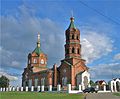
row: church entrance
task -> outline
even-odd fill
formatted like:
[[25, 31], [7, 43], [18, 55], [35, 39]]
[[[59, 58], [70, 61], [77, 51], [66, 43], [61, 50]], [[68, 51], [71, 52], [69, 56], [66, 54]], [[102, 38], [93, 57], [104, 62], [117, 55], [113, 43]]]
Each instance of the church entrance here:
[[116, 83], [116, 87], [118, 93], [120, 90], [120, 82], [118, 81]]
[[63, 90], [67, 90], [67, 77], [62, 77], [62, 88]]
[[88, 80], [87, 76], [84, 76], [84, 85], [86, 89], [88, 86]]
[[63, 77], [62, 80], [62, 84], [63, 86], [67, 86], [67, 77]]

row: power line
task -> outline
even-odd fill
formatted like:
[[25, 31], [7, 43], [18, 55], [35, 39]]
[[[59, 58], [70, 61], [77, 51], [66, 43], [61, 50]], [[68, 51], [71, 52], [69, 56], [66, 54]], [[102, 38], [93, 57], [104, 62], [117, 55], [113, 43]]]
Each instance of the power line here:
[[119, 23], [111, 18], [98, 11], [98, 10], [89, 6], [85, 3], [82, 1], [80, 1], [80, 3], [87, 7], [88, 8], [89, 8], [100, 15], [106, 18], [114, 23], [118, 25], [120, 25], [120, 23]]

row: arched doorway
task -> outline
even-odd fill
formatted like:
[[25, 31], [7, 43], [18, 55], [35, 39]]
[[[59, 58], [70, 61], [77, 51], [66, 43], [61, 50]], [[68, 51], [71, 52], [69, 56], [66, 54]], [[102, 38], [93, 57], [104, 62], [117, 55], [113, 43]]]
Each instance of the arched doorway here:
[[116, 83], [116, 89], [119, 93], [120, 89], [120, 82], [118, 80]]
[[62, 86], [67, 86], [67, 77], [63, 77], [62, 80]]
[[88, 86], [88, 77], [86, 76], [84, 76], [84, 85], [86, 89]]
[[45, 85], [45, 78], [41, 78], [41, 86], [44, 85]]

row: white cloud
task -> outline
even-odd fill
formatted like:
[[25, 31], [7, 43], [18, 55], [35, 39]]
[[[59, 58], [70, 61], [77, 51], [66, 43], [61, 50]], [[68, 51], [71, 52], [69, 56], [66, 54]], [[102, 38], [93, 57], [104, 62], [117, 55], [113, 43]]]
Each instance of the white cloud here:
[[[2, 16], [1, 24], [2, 28], [2, 38], [1, 38], [3, 43], [2, 44], [2, 50], [5, 50], [4, 54], [3, 52], [2, 55], [2, 66], [9, 67], [13, 67], [25, 68], [25, 66], [27, 58], [27, 54], [33, 51], [36, 46], [37, 36], [37, 32], [40, 32], [41, 36], [41, 49], [42, 49], [44, 53], [48, 55], [48, 65], [50, 66], [54, 64], [55, 62], [59, 62], [64, 55], [64, 44], [63, 46], [64, 38], [63, 39], [64, 32], [62, 35], [62, 30], [57, 23], [52, 20], [48, 18], [45, 18], [43, 19], [39, 17], [37, 17], [30, 11], [29, 11], [30, 9], [24, 6], [20, 6], [19, 9], [19, 10], [16, 15], [20, 15], [18, 16], [20, 17], [13, 15]], [[12, 54], [5, 54], [7, 50], [9, 52]], [[6, 56], [9, 55], [9, 57]]]
[[11, 81], [15, 81], [19, 79], [15, 76], [13, 76], [7, 73], [2, 70], [0, 70], [0, 78], [1, 76], [5, 76]]
[[20, 65], [19, 62], [15, 61], [14, 62], [13, 60], [11, 65], [15, 67], [19, 66]]
[[[13, 52], [13, 56], [15, 56], [16, 61], [20, 60], [19, 63], [22, 63], [25, 59], [26, 61], [26, 54], [33, 50], [35, 48], [36, 44], [35, 44], [37, 32], [40, 32], [41, 34], [41, 41], [42, 49], [48, 56], [48, 62], [50, 66], [56, 62], [60, 62], [58, 61], [64, 58], [64, 39], [63, 34], [64, 36], [64, 30], [62, 30], [58, 24], [52, 20], [48, 18], [44, 18], [44, 19], [35, 16], [31, 9], [28, 8], [23, 5], [19, 7], [19, 14], [18, 12], [19, 17], [13, 16], [12, 15], [6, 16], [2, 16], [2, 42], [6, 42], [7, 43], [3, 46], [7, 49], [8, 49]], [[84, 28], [82, 31], [82, 37], [81, 41], [82, 47], [82, 57], [87, 60], [87, 63], [90, 63], [98, 59], [112, 51], [113, 44], [112, 43], [111, 39], [102, 33], [100, 33], [97, 31], [91, 31], [84, 27]], [[21, 60], [17, 58], [19, 57], [23, 57]], [[14, 62], [14, 58], [12, 63], [14, 66], [13, 62]], [[11, 45], [11, 44], [15, 46], [14, 47], [12, 46]], [[19, 48], [19, 53], [18, 51]], [[18, 35], [19, 33], [19, 37]], [[27, 48], [26, 46], [27, 44]], [[57, 57], [56, 55], [57, 53]]]
[[18, 68], [20, 67], [20, 63], [17, 61], [15, 59], [12, 52], [8, 50], [7, 50], [0, 46], [0, 51], [1, 63], [1, 67], [4, 68], [5, 67], [6, 69], [6, 66], [10, 68], [10, 67], [15, 68], [13, 67]]
[[115, 55], [114, 58], [116, 60], [120, 60], [120, 53], [119, 53]]
[[115, 78], [120, 77], [120, 63], [111, 63], [107, 64], [100, 64], [96, 66], [92, 66], [90, 69], [91, 77], [94, 79], [112, 79], [114, 77]]
[[82, 57], [87, 60], [87, 64], [88, 63], [94, 62], [93, 61], [98, 59], [104, 56], [105, 55], [106, 55], [111, 52], [112, 52], [113, 47], [113, 43], [111, 39], [107, 36], [103, 34], [98, 33], [100, 32], [94, 31], [89, 31], [85, 30], [85, 31], [83, 30], [82, 34], [83, 34], [81, 42], [82, 46]]

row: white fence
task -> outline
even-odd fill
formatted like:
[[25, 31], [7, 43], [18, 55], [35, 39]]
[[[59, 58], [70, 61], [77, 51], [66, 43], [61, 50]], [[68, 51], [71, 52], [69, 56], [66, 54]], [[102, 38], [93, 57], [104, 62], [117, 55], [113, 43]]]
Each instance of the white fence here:
[[[3, 92], [8, 91], [6, 92], [11, 91], [17, 91], [21, 92], [24, 91], [28, 92], [29, 91], [34, 92], [32, 91], [42, 92], [46, 91], [45, 88], [45, 86], [41, 85], [43, 86], [36, 86], [38, 87], [32, 86], [29, 88], [27, 85], [25, 88], [21, 87], [12, 87], [4, 88], [0, 88], [0, 92]], [[79, 85], [78, 90], [72, 90], [71, 85], [72, 84], [68, 84], [67, 86], [67, 90], [63, 92], [72, 93], [81, 93], [82, 91], [82, 87], [84, 86]], [[50, 92], [62, 92], [63, 91], [61, 86], [62, 85], [58, 84], [56, 90], [53, 90], [52, 85], [47, 86], [47, 91]], [[104, 86], [104, 90], [102, 91], [97, 91], [100, 92], [111, 92], [111, 90], [107, 91], [106, 88], [106, 86]], [[98, 86], [95, 87], [98, 88]]]
[[[36, 88], [33, 86], [30, 87], [30, 89], [27, 85], [25, 88], [21, 87], [13, 87], [15, 86], [11, 87], [5, 88], [0, 88], [0, 92], [11, 91], [17, 91], [21, 92], [24, 91], [28, 92], [29, 91], [34, 92], [32, 91], [44, 92], [45, 90], [45, 86], [41, 85], [43, 86], [37, 86]], [[53, 90], [52, 85], [50, 85], [46, 88], [49, 89], [46, 91], [51, 92], [61, 92], [62, 90], [60, 83], [59, 85], [58, 83], [57, 88], [56, 90]], [[71, 93], [77, 93], [82, 92], [81, 87], [81, 85], [79, 85], [79, 90], [71, 90], [71, 84], [68, 84], [68, 87], [66, 92]], [[65, 91], [64, 90], [64, 92], [65, 92]]]

